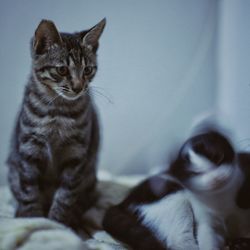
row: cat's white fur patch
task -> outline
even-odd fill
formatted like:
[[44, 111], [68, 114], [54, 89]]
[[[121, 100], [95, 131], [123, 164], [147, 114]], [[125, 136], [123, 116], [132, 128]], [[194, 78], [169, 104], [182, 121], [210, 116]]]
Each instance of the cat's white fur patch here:
[[166, 244], [166, 247], [170, 247], [171, 249], [182, 250], [192, 249], [193, 250], [198, 250], [198, 246], [194, 237], [194, 222], [193, 213], [189, 201], [185, 197], [185, 191], [180, 191], [176, 193], [167, 196], [160, 200], [153, 203], [139, 206], [131, 206], [130, 209], [138, 211], [143, 218], [142, 223], [147, 227], [152, 230], [159, 239]]
[[237, 167], [232, 165], [224, 164], [220, 166], [216, 166], [213, 162], [210, 161], [205, 157], [194, 152], [193, 150], [189, 149], [188, 152], [189, 157], [190, 161], [190, 170], [191, 170], [200, 174], [199, 175], [191, 178], [187, 183], [187, 184], [191, 189], [203, 191], [209, 191], [218, 190], [227, 186], [227, 184], [231, 181], [233, 172], [235, 172], [235, 171]]
[[[193, 191], [183, 190], [166, 196], [158, 201], [148, 204], [133, 206], [129, 207], [132, 211], [136, 210], [142, 218], [142, 224], [149, 228], [155, 236], [169, 248], [177, 250], [196, 250], [200, 249], [204, 250], [219, 249], [224, 245], [224, 240], [225, 234], [234, 236], [236, 231], [242, 235], [242, 231], [238, 229], [239, 221], [242, 226], [245, 218], [249, 218], [250, 212], [245, 212], [243, 217], [236, 206], [234, 198], [243, 180], [243, 177], [240, 169], [236, 162], [231, 165], [226, 165], [216, 166], [211, 162], [205, 158], [191, 151], [189, 151], [192, 171], [194, 168], [202, 174], [191, 178], [188, 185], [194, 189]], [[228, 224], [227, 219], [232, 216], [235, 218], [236, 224], [232, 223]], [[197, 235], [194, 235], [194, 226], [196, 225]], [[247, 222], [243, 229], [249, 229]]]
[[199, 172], [205, 172], [209, 171], [214, 168], [214, 164], [205, 157], [198, 154], [193, 151], [194, 150], [189, 149], [188, 152], [189, 158], [192, 165], [192, 170]]

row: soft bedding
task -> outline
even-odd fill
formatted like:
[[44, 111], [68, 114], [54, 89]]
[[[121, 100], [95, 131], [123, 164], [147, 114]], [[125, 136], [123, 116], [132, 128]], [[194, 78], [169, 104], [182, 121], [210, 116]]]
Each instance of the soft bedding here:
[[94, 249], [105, 250], [123, 250], [128, 249], [120, 243], [111, 238], [110, 236], [101, 229], [101, 222], [106, 209], [111, 205], [116, 204], [124, 198], [128, 191], [130, 186], [135, 184], [143, 178], [141, 177], [112, 177], [107, 174], [101, 174], [101, 180], [98, 185], [98, 190], [100, 194], [100, 198], [94, 207], [85, 213], [82, 219], [84, 227], [82, 231], [75, 233], [63, 225], [47, 219], [45, 218], [14, 218], [15, 202], [8, 187], [6, 186], [0, 187], [0, 195], [1, 199], [0, 208], [0, 250], [38, 250], [42, 249], [55, 250], [61, 250], [65, 249], [76, 250]]
[[[77, 234], [63, 225], [47, 219], [45, 218], [14, 218], [15, 202], [7, 185], [0, 187], [0, 250], [87, 250], [91, 249], [102, 250], [128, 250], [128, 247], [115, 240], [101, 228], [101, 224], [105, 211], [112, 205], [119, 203], [126, 195], [132, 186], [133, 186], [146, 177], [144, 176], [133, 176], [117, 177], [105, 172], [101, 172], [99, 175], [98, 192], [101, 194], [95, 206], [85, 213], [82, 218], [84, 228]], [[230, 247], [226, 247], [225, 250], [250, 250], [250, 239], [237, 239]]]

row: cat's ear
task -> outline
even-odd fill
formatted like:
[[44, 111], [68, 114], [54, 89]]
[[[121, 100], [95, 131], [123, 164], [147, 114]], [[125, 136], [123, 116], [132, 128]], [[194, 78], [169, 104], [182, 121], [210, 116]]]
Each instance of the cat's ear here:
[[82, 45], [87, 47], [95, 51], [97, 50], [98, 46], [98, 41], [104, 29], [106, 22], [106, 18], [104, 18], [96, 25], [86, 32], [83, 32], [81, 33]]
[[33, 49], [36, 54], [44, 54], [51, 46], [55, 44], [59, 45], [63, 42], [62, 41], [61, 37], [55, 25], [52, 21], [46, 20], [42, 20], [38, 26], [35, 32], [35, 34], [33, 40]]

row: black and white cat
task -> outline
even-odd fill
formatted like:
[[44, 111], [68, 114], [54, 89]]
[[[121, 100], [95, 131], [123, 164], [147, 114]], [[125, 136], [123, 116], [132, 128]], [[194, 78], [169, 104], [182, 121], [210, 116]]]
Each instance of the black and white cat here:
[[[152, 177], [135, 187], [123, 202], [109, 209], [104, 218], [103, 224], [106, 231], [119, 240], [127, 244], [134, 249], [139, 250], [159, 249], [184, 250], [223, 250], [227, 239], [234, 239], [247, 236], [250, 231], [250, 199], [248, 195], [250, 191], [250, 155], [241, 153], [236, 153], [229, 139], [217, 130], [211, 129], [194, 136], [186, 141], [170, 165], [168, 170]], [[239, 249], [250, 249], [248, 246]], [[230, 249], [236, 249], [232, 244]]]

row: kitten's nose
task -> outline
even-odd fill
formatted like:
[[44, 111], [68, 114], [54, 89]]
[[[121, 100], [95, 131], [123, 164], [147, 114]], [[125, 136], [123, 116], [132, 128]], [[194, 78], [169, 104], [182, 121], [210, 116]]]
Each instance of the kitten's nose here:
[[72, 84], [71, 86], [72, 90], [73, 91], [77, 94], [81, 92], [83, 88], [84, 83], [80, 80], [78, 79], [73, 79]]
[[82, 87], [80, 86], [74, 86], [76, 87], [72, 87], [72, 90], [77, 94], [81, 92], [82, 91]]

